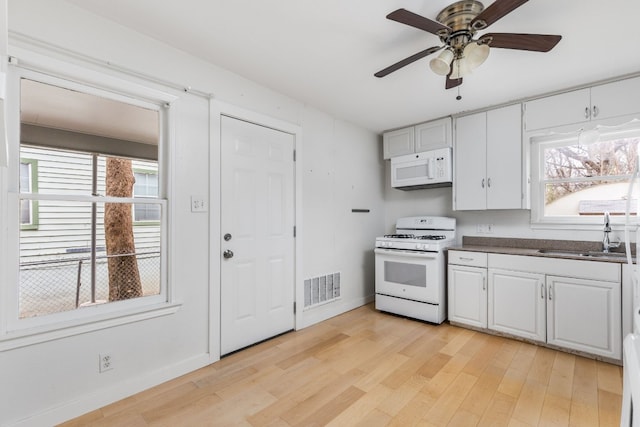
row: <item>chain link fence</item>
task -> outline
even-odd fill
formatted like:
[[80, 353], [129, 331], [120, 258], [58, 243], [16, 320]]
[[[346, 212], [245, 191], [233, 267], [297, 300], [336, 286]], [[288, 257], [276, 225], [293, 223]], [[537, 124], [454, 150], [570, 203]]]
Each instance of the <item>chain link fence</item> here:
[[[19, 296], [20, 318], [32, 317], [72, 310], [82, 306], [109, 301], [109, 274], [107, 265], [109, 256], [96, 257], [95, 268], [95, 291], [92, 290], [92, 277], [91, 258], [87, 257], [67, 258], [63, 260], [51, 260], [21, 263], [20, 268], [20, 283]], [[160, 252], [146, 252], [133, 254], [136, 258], [142, 289], [143, 296], [160, 294]], [[112, 257], [131, 257], [132, 254], [110, 256]], [[124, 272], [127, 277], [135, 277], [133, 273]]]

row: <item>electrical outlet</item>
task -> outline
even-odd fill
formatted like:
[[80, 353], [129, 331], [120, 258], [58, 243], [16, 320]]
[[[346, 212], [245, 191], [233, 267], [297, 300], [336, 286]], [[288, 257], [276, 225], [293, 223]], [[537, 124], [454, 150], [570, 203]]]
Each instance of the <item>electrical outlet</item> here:
[[204, 197], [196, 196], [191, 196], [191, 212], [206, 212], [207, 210], [207, 205], [206, 201]]
[[492, 224], [477, 224], [477, 233], [482, 234], [489, 234], [493, 233], [494, 225]]
[[103, 372], [111, 370], [114, 368], [113, 363], [113, 359], [111, 355], [107, 353], [104, 353], [99, 355], [99, 372]]

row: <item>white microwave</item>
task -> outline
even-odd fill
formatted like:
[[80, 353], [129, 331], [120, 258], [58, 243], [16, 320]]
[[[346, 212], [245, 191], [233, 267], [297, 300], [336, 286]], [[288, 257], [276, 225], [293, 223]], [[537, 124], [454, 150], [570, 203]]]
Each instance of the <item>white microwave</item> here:
[[391, 187], [404, 190], [409, 190], [436, 187], [452, 186], [452, 149], [448, 147], [439, 149], [418, 153], [395, 157], [391, 159]]

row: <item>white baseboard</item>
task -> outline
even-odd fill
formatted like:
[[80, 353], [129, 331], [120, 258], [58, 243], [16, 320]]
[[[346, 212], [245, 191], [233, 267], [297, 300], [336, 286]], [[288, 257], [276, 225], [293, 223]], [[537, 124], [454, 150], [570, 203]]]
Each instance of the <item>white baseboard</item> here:
[[371, 295], [347, 301], [341, 300], [306, 310], [302, 313], [300, 321], [296, 324], [296, 329], [302, 329], [326, 320], [374, 301], [376, 295]]
[[203, 354], [143, 375], [87, 394], [78, 399], [51, 408], [27, 418], [15, 421], [7, 426], [24, 427], [38, 427], [55, 425], [74, 418], [135, 394], [203, 367], [211, 363], [209, 354]]

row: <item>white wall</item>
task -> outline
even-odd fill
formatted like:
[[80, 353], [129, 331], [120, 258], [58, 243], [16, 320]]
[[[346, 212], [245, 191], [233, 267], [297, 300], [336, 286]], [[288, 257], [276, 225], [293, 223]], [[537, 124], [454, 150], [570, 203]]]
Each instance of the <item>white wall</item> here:
[[[12, 32], [9, 53], [20, 47], [78, 63], [84, 60], [69, 58], [69, 54], [86, 56], [149, 76], [206, 92], [225, 102], [301, 126], [303, 151], [302, 205], [303, 277], [339, 271], [342, 275], [342, 297], [337, 302], [304, 312], [299, 327], [308, 325], [369, 301], [373, 292], [373, 267], [372, 242], [384, 226], [384, 176], [378, 136], [238, 76], [70, 5], [61, 0], [9, 0], [9, 27]], [[218, 313], [209, 313], [209, 235], [220, 230], [209, 230], [209, 214], [190, 213], [190, 195], [209, 195], [209, 151], [219, 147], [210, 147], [208, 99], [181, 91], [169, 90], [180, 98], [171, 106], [176, 115], [176, 144], [172, 161], [172, 219], [175, 232], [170, 235], [172, 260], [169, 266], [182, 307], [176, 314], [0, 352], [0, 425], [49, 425], [86, 412], [175, 376], [209, 363], [209, 317]], [[100, 375], [97, 368], [98, 353], [111, 352], [116, 368]], [[370, 214], [351, 213], [352, 208], [370, 208]], [[20, 36], [47, 42], [39, 47]], [[217, 201], [209, 200], [210, 210], [217, 209]], [[106, 71], [101, 65], [85, 65]]]

